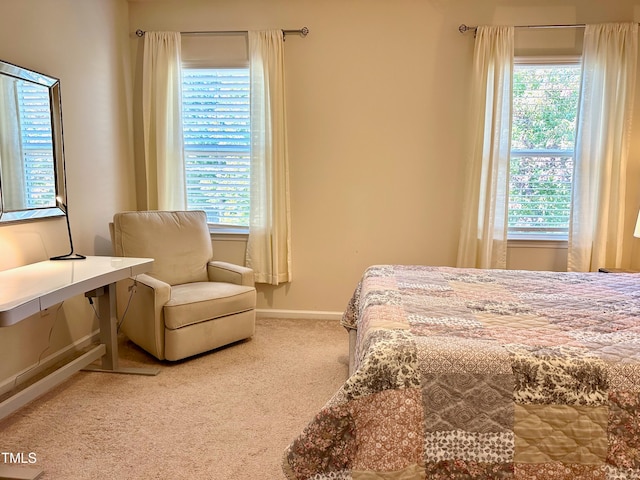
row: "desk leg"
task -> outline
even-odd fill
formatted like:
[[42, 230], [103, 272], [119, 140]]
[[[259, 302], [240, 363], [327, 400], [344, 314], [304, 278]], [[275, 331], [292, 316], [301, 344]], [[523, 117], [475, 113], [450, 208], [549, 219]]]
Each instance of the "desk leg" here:
[[107, 286], [87, 293], [85, 296], [98, 298], [98, 308], [101, 342], [106, 346], [106, 353], [102, 359], [102, 367], [90, 365], [85, 370], [104, 372], [153, 376], [158, 374], [160, 370], [153, 368], [127, 368], [119, 367], [117, 329], [116, 304], [116, 284], [112, 283]]

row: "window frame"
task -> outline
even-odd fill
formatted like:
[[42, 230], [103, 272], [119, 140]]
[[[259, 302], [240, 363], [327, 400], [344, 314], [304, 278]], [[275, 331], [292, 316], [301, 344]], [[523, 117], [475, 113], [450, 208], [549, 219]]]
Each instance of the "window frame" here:
[[[508, 218], [507, 221], [507, 242], [512, 245], [529, 246], [539, 246], [556, 244], [567, 245], [568, 241], [568, 232], [564, 232], [556, 234], [546, 233], [532, 231], [524, 232], [511, 231], [508, 226]], [[581, 66], [582, 62], [582, 55], [519, 55], [514, 58], [514, 71], [516, 65], [534, 65], [549, 66], [570, 65]], [[512, 153], [517, 152], [521, 154], [528, 152], [533, 155], [554, 154], [562, 154], [566, 155], [567, 151], [549, 150], [534, 150], [528, 151], [510, 149], [509, 156], [509, 163], [511, 164]], [[575, 143], [571, 155], [575, 162]], [[511, 181], [511, 172], [509, 175], [509, 184]], [[509, 215], [509, 210], [507, 205], [507, 215]], [[513, 125], [513, 116], [512, 118], [511, 129]]]
[[[249, 225], [243, 226], [214, 223], [207, 221], [209, 231], [213, 240], [225, 240], [246, 241], [249, 233]], [[183, 62], [181, 66], [181, 70], [198, 70], [245, 69], [249, 72], [250, 66], [248, 60], [245, 62], [233, 62], [229, 63], [207, 62]], [[186, 157], [185, 147], [183, 145], [183, 154]], [[189, 209], [188, 202], [187, 209]]]

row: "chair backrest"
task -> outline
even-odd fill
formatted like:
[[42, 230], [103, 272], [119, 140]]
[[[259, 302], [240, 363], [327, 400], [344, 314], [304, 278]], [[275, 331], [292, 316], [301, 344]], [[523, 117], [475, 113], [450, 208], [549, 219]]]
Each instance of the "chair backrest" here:
[[143, 211], [115, 213], [113, 221], [114, 254], [118, 256], [154, 258], [153, 268], [148, 274], [172, 285], [208, 280], [206, 263], [212, 259], [212, 245], [205, 212], [201, 211]]

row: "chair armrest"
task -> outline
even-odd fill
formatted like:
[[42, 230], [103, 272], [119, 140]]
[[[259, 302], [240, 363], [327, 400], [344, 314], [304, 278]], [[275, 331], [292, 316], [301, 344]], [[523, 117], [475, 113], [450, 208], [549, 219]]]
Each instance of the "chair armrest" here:
[[210, 261], [207, 266], [209, 280], [216, 282], [223, 282], [246, 286], [254, 286], [254, 274], [252, 269], [247, 267], [237, 265], [226, 262], [218, 261]]
[[156, 301], [162, 305], [169, 301], [170, 297], [171, 287], [168, 283], [151, 276], [147, 274], [139, 274], [134, 277], [130, 278], [135, 282], [140, 283], [146, 286], [155, 290]]
[[138, 274], [137, 276], [118, 282], [117, 289], [118, 315], [122, 316], [126, 310], [126, 315], [121, 321], [122, 332], [135, 343], [159, 359], [164, 359], [164, 338], [165, 332], [163, 308], [171, 296], [171, 289], [170, 285], [147, 274]]

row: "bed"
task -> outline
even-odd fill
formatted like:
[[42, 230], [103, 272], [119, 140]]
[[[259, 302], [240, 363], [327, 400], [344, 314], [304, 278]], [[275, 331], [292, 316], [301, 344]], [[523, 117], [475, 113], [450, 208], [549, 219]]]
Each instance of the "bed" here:
[[291, 480], [351, 479], [355, 480], [472, 479], [640, 479], [640, 275], [628, 274], [514, 271], [418, 266], [378, 265], [366, 269], [341, 320], [344, 327], [353, 333], [353, 374], [285, 450], [282, 471]]

